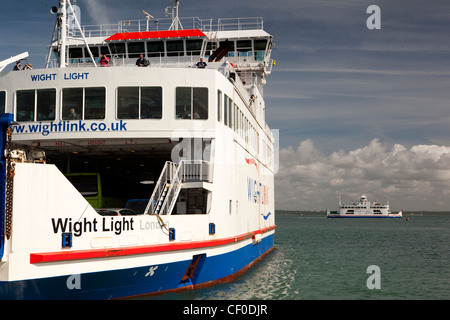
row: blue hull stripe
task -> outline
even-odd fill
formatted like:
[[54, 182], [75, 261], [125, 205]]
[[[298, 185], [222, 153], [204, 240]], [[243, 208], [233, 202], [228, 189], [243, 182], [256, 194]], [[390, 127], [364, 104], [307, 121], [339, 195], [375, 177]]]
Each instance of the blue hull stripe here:
[[192, 260], [181, 261], [158, 265], [149, 264], [148, 266], [75, 275], [46, 278], [6, 282], [0, 282], [0, 299], [85, 299], [114, 299], [149, 294], [181, 288], [186, 286], [208, 284], [233, 275], [252, 263], [273, 248], [274, 240], [274, 234], [265, 237], [256, 245], [250, 244], [232, 252], [210, 257], [206, 255], [202, 262], [198, 264], [193, 276], [185, 282], [180, 282]]

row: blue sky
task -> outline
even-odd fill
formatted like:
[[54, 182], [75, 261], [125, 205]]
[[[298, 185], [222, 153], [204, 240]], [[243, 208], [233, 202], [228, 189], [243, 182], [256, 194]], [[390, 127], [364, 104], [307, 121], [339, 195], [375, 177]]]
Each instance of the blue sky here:
[[[318, 210], [337, 207], [337, 196], [356, 200], [362, 191], [371, 199], [383, 201], [389, 196], [392, 210], [448, 210], [450, 203], [450, 3], [446, 0], [281, 0], [277, 1], [255, 0], [229, 0], [225, 2], [192, 0], [181, 0], [180, 16], [207, 18], [250, 17], [260, 16], [264, 18], [264, 29], [274, 36], [276, 44], [273, 57], [277, 62], [264, 90], [267, 109], [267, 120], [271, 128], [280, 130], [280, 169], [276, 177], [276, 205], [279, 209]], [[0, 60], [25, 51], [30, 51], [30, 60], [34, 65], [43, 67], [54, 24], [54, 17], [49, 12], [50, 6], [58, 4], [56, 0], [30, 0], [17, 3], [8, 1], [2, 5], [0, 24]], [[141, 1], [97, 0], [78, 0], [77, 5], [81, 7], [81, 24], [114, 23], [122, 19], [142, 19], [141, 10], [146, 10], [155, 17], [164, 18], [164, 7], [171, 5], [168, 0]], [[367, 9], [372, 4], [381, 8], [381, 30], [370, 30], [366, 27]]]

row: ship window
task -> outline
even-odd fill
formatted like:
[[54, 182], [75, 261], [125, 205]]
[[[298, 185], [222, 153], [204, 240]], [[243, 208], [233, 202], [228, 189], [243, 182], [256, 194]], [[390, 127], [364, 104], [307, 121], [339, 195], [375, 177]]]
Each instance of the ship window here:
[[267, 39], [264, 39], [260, 40], [255, 40], [254, 43], [254, 49], [257, 50], [261, 50], [265, 51], [266, 49], [267, 43]]
[[162, 119], [162, 87], [141, 87], [141, 119], [149, 118], [158, 119]]
[[69, 48], [69, 59], [82, 58], [83, 58], [83, 48], [79, 47]]
[[111, 43], [110, 45], [111, 53], [114, 55], [122, 56], [125, 55], [125, 43]]
[[64, 88], [62, 92], [63, 97], [62, 104], [62, 120], [72, 120], [81, 119], [82, 106], [83, 102], [83, 88]]
[[139, 119], [139, 87], [118, 87], [117, 110], [117, 119]]
[[223, 45], [226, 46], [228, 46], [229, 49], [227, 54], [225, 55], [228, 57], [234, 57], [235, 54], [234, 53], [235, 48], [234, 41], [222, 41], [220, 42], [219, 43], [219, 47]]
[[236, 43], [237, 51], [240, 52], [247, 51], [251, 51], [252, 49], [252, 45], [251, 40], [238, 40]]
[[231, 128], [232, 126], [232, 109], [233, 103], [232, 99], [225, 95], [224, 115], [224, 124], [229, 127]]
[[131, 58], [138, 58], [140, 54], [144, 54], [145, 56], [145, 43], [143, 42], [132, 42], [128, 43], [128, 57]]
[[162, 87], [119, 87], [118, 90], [117, 119], [146, 119], [150, 118], [155, 119], [162, 119]]
[[186, 54], [189, 55], [200, 55], [201, 48], [204, 40], [198, 39], [195, 40], [186, 40]]
[[184, 56], [184, 47], [183, 40], [171, 40], [166, 42], [167, 50], [167, 56]]
[[[90, 50], [94, 58], [97, 57], [99, 57], [99, 51], [98, 47], [89, 47]], [[90, 58], [89, 52], [87, 48], [84, 48], [85, 53], [84, 51], [85, 57], [86, 59]]]
[[64, 88], [62, 92], [62, 119], [65, 120], [92, 119], [105, 119], [105, 100], [106, 92], [105, 88], [99, 87], [97, 88]]
[[55, 113], [56, 93], [56, 89], [41, 89], [37, 91], [37, 121], [55, 120]]
[[252, 47], [252, 41], [250, 40], [238, 40], [236, 44], [237, 49], [239, 56], [247, 56], [251, 55]]
[[231, 128], [232, 126], [232, 103], [233, 105], [232, 99], [225, 95], [225, 125], [226, 125]]
[[218, 91], [218, 95], [217, 108], [217, 119], [220, 123], [222, 120], [222, 93], [219, 89]]
[[105, 104], [106, 89], [103, 87], [98, 87], [96, 88], [85, 88], [85, 104], [84, 119], [105, 119], [105, 108], [106, 102]]
[[0, 91], [0, 114], [5, 113], [6, 101], [6, 92], [4, 91]]
[[38, 90], [25, 90], [17, 91], [16, 97], [17, 99], [16, 111], [17, 113], [17, 121], [35, 121], [35, 115], [37, 114], [36, 118], [38, 121], [53, 120], [55, 119], [55, 115], [54, 111], [56, 100], [56, 89], [40, 89]]
[[17, 91], [17, 96], [16, 94], [17, 102], [17, 120], [20, 121], [33, 121], [34, 119], [34, 114], [35, 94], [35, 90], [24, 90], [20, 91]]
[[254, 43], [254, 47], [255, 53], [254, 51], [255, 58], [254, 56], [255, 61], [263, 61], [264, 59], [265, 52], [267, 45], [267, 39], [262, 39], [264, 40], [255, 40]]
[[164, 55], [164, 42], [162, 41], [153, 41], [147, 43], [147, 52], [148, 52], [147, 56], [150, 57], [159, 57]]
[[208, 88], [178, 87], [176, 90], [176, 117], [179, 119], [208, 119]]

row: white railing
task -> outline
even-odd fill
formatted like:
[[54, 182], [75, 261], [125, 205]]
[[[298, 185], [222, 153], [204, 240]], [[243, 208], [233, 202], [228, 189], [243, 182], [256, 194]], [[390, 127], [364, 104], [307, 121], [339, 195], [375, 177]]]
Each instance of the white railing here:
[[263, 29], [263, 19], [260, 17], [248, 17], [246, 18], [222, 18], [218, 19], [218, 31], [243, 30], [259, 30]]
[[[86, 38], [95, 37], [107, 37], [119, 32], [132, 32], [155, 31], [160, 31], [169, 30], [172, 23], [172, 18], [156, 18], [149, 21], [145, 19], [129, 20], [122, 20], [115, 24], [93, 25], [82, 25], [81, 28]], [[187, 17], [185, 18], [179, 18], [183, 29], [198, 29], [204, 32], [226, 31], [235, 30], [246, 30], [263, 29], [263, 19], [259, 17], [231, 18], [222, 18], [218, 19], [216, 24], [213, 23], [213, 19], [201, 19], [197, 17]], [[77, 37], [81, 37], [79, 30], [72, 30], [70, 36]]]
[[212, 182], [212, 166], [210, 162], [202, 160], [184, 160], [180, 162], [180, 166], [182, 166], [181, 179], [185, 182], [192, 182], [196, 181], [207, 182]]

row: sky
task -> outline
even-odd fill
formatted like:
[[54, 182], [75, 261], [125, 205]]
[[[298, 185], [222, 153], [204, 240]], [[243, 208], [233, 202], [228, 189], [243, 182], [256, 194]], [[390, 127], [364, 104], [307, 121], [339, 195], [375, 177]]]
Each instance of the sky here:
[[[385, 201], [389, 199], [392, 211], [450, 210], [450, 0], [245, 0], [229, 0], [225, 2], [197, 0], [180, 0], [180, 17], [220, 18], [243, 17], [263, 17], [265, 30], [275, 37], [276, 48], [272, 51], [276, 63], [264, 89], [266, 105], [266, 119], [271, 128], [279, 130], [279, 169], [275, 177], [275, 204], [277, 209], [292, 210], [316, 210], [337, 209], [339, 196], [348, 201], [358, 199], [363, 192], [370, 200]], [[26, 0], [19, 3], [4, 1], [0, 16], [0, 61], [27, 50], [34, 66], [43, 67], [53, 30], [55, 16], [49, 13], [50, 6], [58, 5], [58, 0]], [[124, 19], [144, 19], [141, 10], [145, 10], [157, 18], [164, 18], [164, 7], [171, 5], [169, 0], [135, 1], [103, 0], [79, 0], [75, 3], [80, 7], [82, 24], [114, 23]], [[369, 29], [366, 22], [372, 18], [372, 12], [366, 13], [371, 4], [380, 7], [380, 29]]]

